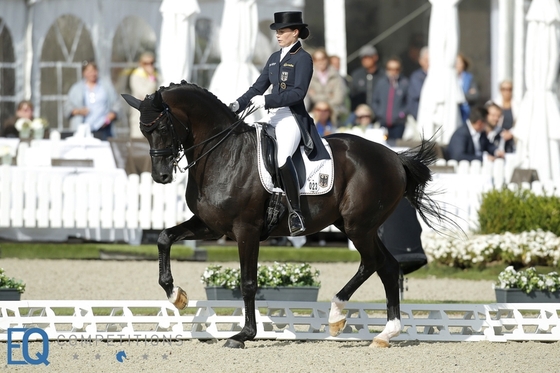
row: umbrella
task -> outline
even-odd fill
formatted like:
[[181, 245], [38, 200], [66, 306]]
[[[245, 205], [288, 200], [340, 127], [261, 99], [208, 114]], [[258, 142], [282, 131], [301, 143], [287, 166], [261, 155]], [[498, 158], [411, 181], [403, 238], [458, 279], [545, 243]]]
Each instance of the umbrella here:
[[458, 52], [459, 36], [458, 7], [459, 0], [430, 0], [432, 6], [430, 19], [428, 47], [429, 47], [430, 63], [425, 81], [421, 92], [418, 115], [418, 127], [425, 137], [430, 137], [439, 129], [443, 130], [438, 140], [443, 144], [447, 144], [451, 136], [460, 123], [458, 104], [465, 101], [464, 95], [459, 85], [455, 65]]
[[558, 59], [559, 47], [560, 5], [558, 0], [533, 0], [526, 18], [528, 22], [525, 57], [525, 77], [527, 89], [522, 101], [514, 132], [518, 142], [517, 151], [522, 167], [536, 169], [540, 180], [560, 180], [560, 159], [558, 139], [560, 141], [560, 116], [557, 97], [552, 90], [555, 84], [558, 72], [559, 58]]
[[217, 67], [211, 81], [209, 90], [227, 104], [235, 100], [249, 88], [260, 74], [253, 64], [252, 60], [258, 32], [258, 17], [256, 0], [225, 0], [225, 5], [223, 13], [220, 35], [220, 42], [221, 62]]
[[195, 32], [194, 28], [197, 14], [201, 12], [197, 0], [163, 0], [160, 9], [162, 16], [162, 22], [160, 40], [159, 57], [159, 61], [163, 84], [166, 85], [173, 82], [178, 83], [183, 79], [188, 80], [190, 77], [190, 70], [194, 60], [195, 38]]

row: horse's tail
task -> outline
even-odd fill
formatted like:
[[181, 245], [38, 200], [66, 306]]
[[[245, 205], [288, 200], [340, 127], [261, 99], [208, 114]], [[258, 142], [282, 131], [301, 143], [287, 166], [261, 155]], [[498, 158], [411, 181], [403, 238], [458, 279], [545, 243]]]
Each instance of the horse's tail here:
[[405, 196], [416, 210], [427, 225], [432, 229], [437, 230], [435, 226], [442, 226], [443, 221], [456, 225], [453, 220], [445, 216], [443, 211], [437, 202], [436, 203], [426, 191], [427, 184], [432, 180], [432, 172], [429, 167], [437, 161], [437, 155], [435, 149], [436, 143], [431, 140], [422, 140], [421, 145], [397, 154], [406, 172], [407, 181], [405, 192]]

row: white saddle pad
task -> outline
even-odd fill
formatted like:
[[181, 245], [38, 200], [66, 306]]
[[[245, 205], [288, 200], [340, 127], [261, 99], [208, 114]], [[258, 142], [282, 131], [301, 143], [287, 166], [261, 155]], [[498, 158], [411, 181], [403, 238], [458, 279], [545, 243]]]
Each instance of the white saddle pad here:
[[[301, 195], [321, 195], [327, 193], [331, 190], [334, 183], [334, 166], [332, 152], [329, 145], [325, 139], [322, 140], [330, 156], [329, 160], [310, 161], [308, 158], [303, 146], [300, 146], [300, 151], [305, 164], [306, 174], [306, 180], [304, 185], [300, 192]], [[280, 188], [275, 188], [272, 181], [272, 177], [266, 169], [262, 155], [261, 143], [260, 138], [261, 137], [262, 125], [258, 123], [251, 124], [256, 128], [257, 136], [258, 169], [261, 182], [263, 186], [269, 193], [276, 192], [284, 193]]]

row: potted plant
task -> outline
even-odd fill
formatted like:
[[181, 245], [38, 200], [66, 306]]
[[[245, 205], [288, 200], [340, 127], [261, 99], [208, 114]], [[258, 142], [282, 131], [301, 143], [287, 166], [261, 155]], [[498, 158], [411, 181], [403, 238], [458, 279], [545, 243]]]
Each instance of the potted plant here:
[[556, 272], [551, 272], [547, 274], [539, 274], [535, 268], [531, 267], [525, 270], [517, 271], [511, 265], [499, 274], [495, 288], [496, 298], [498, 303], [556, 303], [560, 302], [560, 275]]
[[4, 269], [0, 267], [0, 301], [5, 301], [20, 300], [21, 295], [25, 290], [25, 283], [19, 280], [13, 278], [9, 278], [5, 273]]
[[[317, 301], [318, 292], [320, 285], [318, 278], [320, 272], [314, 269], [308, 264], [278, 263], [276, 262], [270, 266], [258, 265], [258, 288], [255, 300], [264, 300], [305, 301]], [[242, 297], [240, 288], [241, 282], [240, 270], [237, 268], [229, 268], [218, 265], [207, 266], [201, 278], [201, 282], [204, 284], [208, 300], [240, 300]]]

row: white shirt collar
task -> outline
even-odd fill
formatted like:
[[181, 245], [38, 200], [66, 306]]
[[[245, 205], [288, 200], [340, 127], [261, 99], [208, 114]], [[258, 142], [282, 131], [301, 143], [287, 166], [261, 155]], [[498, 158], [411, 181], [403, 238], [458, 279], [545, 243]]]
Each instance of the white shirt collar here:
[[283, 47], [281, 50], [281, 54], [280, 61], [284, 60], [283, 59], [286, 55], [297, 42], [297, 41], [290, 45], [291, 46]]
[[481, 154], [480, 143], [480, 138], [481, 134], [473, 128], [471, 123], [470, 120], [467, 120], [466, 123], [469, 129], [469, 131], [473, 141], [475, 149], [475, 153], [476, 155], [480, 155]]

